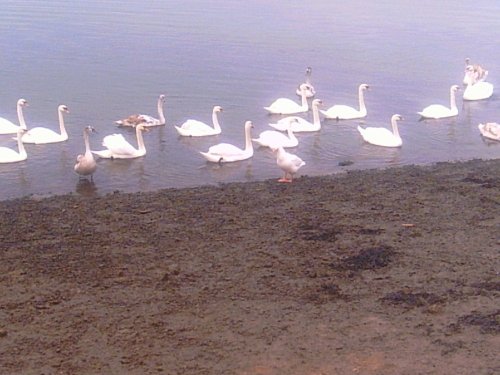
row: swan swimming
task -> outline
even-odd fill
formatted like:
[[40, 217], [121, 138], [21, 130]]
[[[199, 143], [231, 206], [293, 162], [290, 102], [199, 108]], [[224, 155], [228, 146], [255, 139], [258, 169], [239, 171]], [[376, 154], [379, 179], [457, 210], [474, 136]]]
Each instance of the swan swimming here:
[[96, 151], [90, 151], [94, 154], [102, 158], [117, 159], [127, 159], [140, 157], [146, 155], [146, 150], [143, 138], [142, 132], [146, 130], [145, 125], [140, 124], [135, 127], [136, 131], [136, 135], [138, 146], [137, 150], [127, 141], [126, 141], [122, 134], [112, 134], [104, 137], [103, 140], [102, 145], [107, 148], [106, 150]]
[[41, 144], [56, 143], [65, 141], [68, 139], [68, 135], [65, 126], [63, 113], [69, 113], [68, 107], [65, 105], [58, 105], [58, 116], [59, 120], [60, 134], [50, 129], [42, 127], [36, 127], [29, 130], [23, 134], [22, 138], [22, 142], [26, 143], [35, 144]]
[[364, 92], [369, 88], [369, 84], [362, 84], [358, 87], [358, 91], [359, 105], [360, 109], [358, 110], [352, 107], [345, 105], [335, 105], [326, 110], [322, 110], [321, 112], [325, 117], [329, 119], [346, 120], [353, 119], [362, 118], [367, 116], [367, 111], [364, 100]]
[[293, 176], [297, 173], [300, 168], [306, 164], [301, 158], [294, 154], [288, 153], [281, 145], [277, 148], [273, 148], [273, 151], [276, 152], [276, 158], [277, 165], [284, 171], [284, 176], [277, 181], [280, 182], [286, 182], [291, 183], [293, 179]]
[[248, 159], [253, 156], [253, 147], [251, 137], [251, 129], [253, 125], [251, 121], [246, 121], [244, 126], [245, 132], [245, 148], [241, 149], [231, 144], [225, 143], [221, 143], [210, 147], [207, 152], [199, 152], [206, 160], [210, 162], [221, 163], [233, 162]]
[[270, 123], [269, 125], [274, 128], [280, 131], [287, 131], [288, 127], [291, 126], [291, 130], [295, 133], [300, 132], [310, 132], [319, 131], [321, 128], [321, 123], [319, 115], [319, 107], [323, 102], [319, 99], [314, 99], [312, 103], [313, 123], [312, 123], [301, 117], [295, 116], [291, 116], [281, 119], [276, 123]]
[[402, 116], [398, 114], [395, 114], [391, 117], [392, 133], [389, 129], [377, 127], [371, 127], [363, 128], [359, 125], [357, 128], [361, 135], [364, 140], [369, 143], [374, 145], [386, 147], [398, 147], [402, 146], [402, 140], [399, 134], [397, 123], [398, 120], [403, 120]]
[[27, 131], [24, 129], [18, 129], [16, 140], [17, 138], [18, 153], [16, 150], [6, 147], [0, 147], [0, 163], [10, 163], [22, 161], [27, 159], [27, 154], [23, 143], [21, 140], [23, 134]]
[[463, 99], [471, 101], [478, 100], [482, 100], [490, 98], [492, 96], [494, 87], [490, 82], [479, 81], [473, 84], [468, 83], [464, 91], [463, 95]]
[[282, 114], [287, 115], [299, 113], [307, 112], [309, 108], [307, 99], [306, 95], [307, 85], [304, 83], [300, 85], [301, 93], [301, 105], [290, 99], [286, 98], [280, 98], [276, 100], [268, 107], [264, 107], [269, 113], [274, 114]]
[[18, 130], [21, 128], [25, 130], [27, 129], [23, 113], [23, 107], [28, 106], [28, 102], [22, 98], [17, 101], [17, 113], [18, 117], [19, 125], [17, 125], [8, 120], [4, 118], [0, 118], [0, 134], [17, 134]]
[[158, 118], [149, 115], [141, 114], [134, 114], [124, 119], [116, 121], [114, 122], [119, 126], [123, 126], [134, 127], [138, 125], [142, 125], [146, 127], [165, 125], [165, 119], [163, 110], [163, 106], [166, 100], [165, 94], [164, 96], [163, 94], [159, 96], [157, 103]]
[[437, 119], [456, 116], [458, 115], [458, 109], [456, 103], [456, 93], [459, 89], [459, 85], [452, 85], [450, 88], [450, 108], [439, 104], [435, 104], [425, 107], [421, 112], [417, 112], [424, 118]]
[[[305, 91], [306, 97], [307, 98], [311, 98], [315, 96], [315, 90], [313, 85], [312, 85], [310, 80], [312, 72], [312, 68], [311, 67], [307, 67], [305, 75], [305, 83], [303, 83], [307, 86]], [[301, 85], [299, 85], [296, 90], [296, 94], [300, 96], [301, 96]]]
[[189, 119], [180, 126], [174, 126], [180, 136], [188, 136], [195, 137], [217, 135], [221, 133], [221, 128], [218, 119], [218, 113], [223, 111], [222, 107], [218, 106], [214, 106], [212, 113], [212, 119], [213, 127], [209, 125], [197, 120]]
[[482, 67], [478, 64], [471, 64], [469, 58], [465, 58], [465, 70], [463, 82], [465, 85], [470, 84], [474, 84], [477, 82], [484, 81], [488, 75], [488, 71]]
[[500, 124], [498, 123], [487, 123], [483, 124], [481, 122], [478, 126], [480, 132], [483, 137], [494, 140], [499, 141], [500, 141]]
[[74, 171], [80, 175], [80, 177], [90, 175], [91, 181], [93, 180], [93, 174], [97, 167], [97, 165], [93, 155], [90, 149], [89, 140], [89, 135], [96, 130], [91, 126], [85, 127], [83, 132], [85, 148], [85, 154], [78, 154], [76, 163], [74, 167]]
[[251, 140], [256, 143], [262, 147], [277, 148], [281, 146], [285, 148], [294, 147], [298, 146], [298, 140], [294, 134], [292, 128], [290, 124], [287, 130], [287, 135], [281, 132], [274, 130], [267, 130], [260, 133], [259, 138], [253, 139]]

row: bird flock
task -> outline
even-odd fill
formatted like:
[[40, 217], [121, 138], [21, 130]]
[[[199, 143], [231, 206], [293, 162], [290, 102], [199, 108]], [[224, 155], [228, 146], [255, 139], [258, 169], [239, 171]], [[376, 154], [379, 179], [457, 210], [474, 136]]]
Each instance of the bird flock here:
[[[300, 157], [284, 150], [298, 146], [299, 141], [294, 133], [303, 132], [315, 132], [321, 129], [320, 113], [325, 119], [347, 120], [360, 119], [368, 116], [364, 97], [370, 86], [364, 83], [358, 86], [359, 108], [336, 104], [325, 110], [320, 109], [323, 103], [320, 99], [315, 98], [316, 92], [311, 81], [312, 67], [307, 67], [305, 75], [305, 82], [298, 85], [296, 93], [300, 98], [300, 104], [294, 99], [280, 98], [264, 108], [268, 113], [283, 116], [277, 122], [268, 124], [275, 130], [265, 130], [256, 138], [252, 138], [252, 121], [246, 121], [244, 125], [245, 145], [241, 148], [229, 143], [220, 143], [212, 146], [206, 151], [199, 151], [200, 155], [210, 163], [229, 163], [251, 158], [254, 152], [253, 143], [261, 147], [269, 147], [276, 156], [276, 165], [285, 173], [279, 182], [291, 182], [298, 171], [305, 163]], [[121, 127], [135, 127], [137, 148], [132, 145], [119, 133], [107, 135], [102, 140], [103, 150], [91, 150], [89, 136], [96, 131], [91, 125], [83, 129], [85, 153], [77, 155], [74, 170], [81, 178], [90, 177], [91, 181], [97, 166], [95, 157], [106, 159], [130, 159], [146, 156], [146, 148], [142, 133], [151, 127], [166, 125], [163, 108], [167, 97], [163, 94], [158, 97], [157, 106], [158, 117], [141, 114], [135, 114], [114, 122]], [[26, 160], [28, 156], [24, 144], [45, 144], [65, 141], [69, 138], [65, 128], [64, 115], [70, 112], [66, 105], [58, 106], [59, 132], [43, 127], [27, 128], [22, 110], [29, 105], [25, 98], [17, 100], [18, 125], [4, 118], [0, 118], [0, 134], [15, 134], [14, 138], [17, 142], [17, 150], [7, 147], [0, 147], [0, 163], [12, 163]], [[473, 64], [466, 58], [463, 83], [464, 87], [463, 100], [484, 100], [492, 97], [494, 86], [486, 80], [489, 72], [478, 64]], [[398, 121], [404, 120], [400, 114], [394, 114], [391, 118], [391, 129], [383, 127], [356, 127], [365, 142], [382, 147], [401, 147], [403, 143], [398, 130]], [[218, 116], [224, 109], [220, 106], [213, 106], [212, 125], [193, 119], [186, 120], [182, 125], [174, 127], [180, 137], [202, 137], [218, 135], [222, 132]], [[461, 89], [459, 85], [452, 85], [449, 90], [450, 107], [434, 103], [417, 112], [423, 119], [438, 119], [451, 117], [459, 115], [456, 100], [457, 92]], [[481, 135], [489, 139], [500, 141], [500, 124], [492, 122], [477, 125]], [[313, 122], [309, 121], [300, 116], [312, 109]]]

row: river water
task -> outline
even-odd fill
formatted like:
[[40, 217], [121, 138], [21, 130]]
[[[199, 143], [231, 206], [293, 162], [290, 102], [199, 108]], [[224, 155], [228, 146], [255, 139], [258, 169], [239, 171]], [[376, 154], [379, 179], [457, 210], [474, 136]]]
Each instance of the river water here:
[[[257, 149], [250, 160], [220, 166], [207, 163], [199, 153], [215, 143], [228, 142], [244, 147], [243, 123], [252, 119], [255, 137], [277, 119], [262, 109], [280, 96], [298, 100], [294, 89], [303, 81], [306, 67], [311, 66], [316, 95], [327, 108], [334, 104], [357, 105], [357, 86], [367, 82], [371, 87], [365, 98], [369, 115], [363, 120], [341, 121], [323, 120], [320, 132], [298, 134], [299, 146], [292, 150], [307, 162], [299, 174], [322, 175], [353, 169], [382, 168], [401, 165], [500, 157], [500, 142], [487, 142], [478, 134], [477, 123], [500, 120], [500, 96], [496, 93], [487, 101], [465, 102], [458, 96], [459, 116], [451, 119], [419, 121], [418, 111], [430, 104], [449, 104], [449, 86], [462, 82], [465, 57], [489, 69], [488, 80], [496, 86], [499, 82], [500, 52], [498, 45], [500, 2], [479, 0], [473, 2], [388, 0], [378, 1], [238, 1], [207, 0], [163, 1], [119, 1], [3, 0], [0, 6], [0, 116], [16, 122], [16, 100], [26, 98], [30, 105], [24, 112], [28, 127], [41, 126], [57, 129], [57, 105], [66, 104], [71, 112], [65, 117], [69, 140], [59, 144], [27, 145], [28, 159], [24, 162], [0, 165], [0, 200], [33, 194], [37, 196], [74, 192], [87, 195], [124, 191], [130, 192], [276, 178], [281, 174], [269, 149]], [[135, 145], [134, 130], [117, 128], [113, 121], [137, 112], [155, 114], [157, 96], [166, 94], [166, 126], [155, 128], [145, 134], [147, 156], [131, 160], [99, 160], [93, 184], [83, 183], [73, 171], [76, 155], [84, 151], [82, 131], [86, 125], [93, 125], [99, 132], [91, 137], [92, 149], [101, 149], [102, 137], [112, 133], [121, 133]], [[406, 119], [399, 124], [404, 146], [397, 149], [382, 148], [365, 144], [356, 130], [358, 124], [389, 127], [393, 113], [400, 113]], [[192, 117], [209, 123], [214, 104], [225, 108], [220, 117], [223, 134], [204, 138], [180, 138], [173, 127]], [[16, 148], [12, 136], [0, 135], [0, 146]]]

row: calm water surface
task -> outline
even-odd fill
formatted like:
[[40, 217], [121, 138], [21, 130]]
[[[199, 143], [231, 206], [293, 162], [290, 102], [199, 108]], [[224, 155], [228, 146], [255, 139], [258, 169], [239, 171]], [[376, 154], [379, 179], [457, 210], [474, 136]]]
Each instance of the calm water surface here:
[[[323, 121], [321, 132], [299, 135], [299, 146], [293, 151], [307, 162], [301, 174], [316, 175], [335, 173], [348, 169], [381, 168], [415, 163], [500, 157], [500, 143], [486, 142], [479, 135], [477, 123], [487, 121], [500, 121], [500, 93], [482, 102], [464, 102], [458, 97], [459, 116], [448, 120], [420, 121], [416, 112], [430, 104], [449, 104], [449, 86], [462, 83], [465, 56], [489, 69], [489, 82], [499, 86], [500, 52], [496, 30], [500, 29], [500, 2], [485, 0], [471, 2], [443, 1], [322, 1], [302, 2], [280, 0], [224, 1], [220, 0], [150, 1], [119, 1], [3, 0], [0, 6], [0, 116], [16, 121], [16, 100], [24, 96], [31, 105], [24, 111], [28, 127], [41, 126], [57, 129], [57, 105], [66, 103], [71, 113], [65, 117], [70, 140], [59, 144], [27, 145], [28, 161], [0, 166], [0, 199], [72, 192], [83, 194], [103, 194], [117, 190], [130, 192], [238, 181], [251, 181], [278, 177], [281, 173], [268, 149], [257, 149], [252, 159], [222, 166], [208, 164], [197, 152], [221, 141], [243, 146], [243, 123], [248, 119], [253, 120], [255, 137], [275, 120], [263, 108], [279, 97], [299, 98], [295, 95], [296, 86], [303, 81], [306, 66], [313, 66], [312, 81], [326, 108], [334, 104], [357, 105], [357, 86], [368, 82], [372, 88], [365, 96], [369, 114], [362, 124], [388, 127], [391, 114], [399, 113], [405, 117], [399, 128], [404, 143], [401, 149], [379, 148], [363, 143], [356, 129], [360, 121]], [[91, 137], [92, 149], [100, 149], [103, 136], [121, 132], [135, 145], [134, 131], [116, 128], [113, 121], [136, 112], [155, 114], [157, 97], [161, 92], [167, 96], [166, 109], [167, 125], [145, 133], [147, 156], [138, 159], [117, 161], [99, 160], [94, 186], [82, 184], [73, 170], [76, 155], [84, 150], [82, 132], [85, 125], [93, 125], [99, 132]], [[189, 118], [210, 122], [213, 105], [220, 105], [225, 109], [220, 118], [224, 133], [218, 136], [199, 139], [180, 139], [173, 128]], [[0, 146], [16, 147], [11, 136], [0, 135]], [[349, 167], [338, 166], [342, 161], [353, 161]]]

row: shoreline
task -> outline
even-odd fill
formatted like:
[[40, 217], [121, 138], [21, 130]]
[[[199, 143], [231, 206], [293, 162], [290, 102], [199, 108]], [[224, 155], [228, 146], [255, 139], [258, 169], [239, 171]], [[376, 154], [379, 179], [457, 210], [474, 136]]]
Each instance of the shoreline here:
[[0, 235], [3, 243], [0, 266], [1, 313], [0, 328], [1, 373], [15, 374], [58, 373], [203, 374], [385, 374], [420, 373], [446, 374], [495, 373], [499, 367], [495, 347], [499, 332], [499, 255], [500, 159], [491, 159], [360, 170], [325, 176], [300, 176], [291, 184], [279, 184], [274, 180], [228, 183], [198, 187], [133, 193], [118, 192], [89, 198], [74, 193], [38, 199], [29, 196], [0, 201]]

